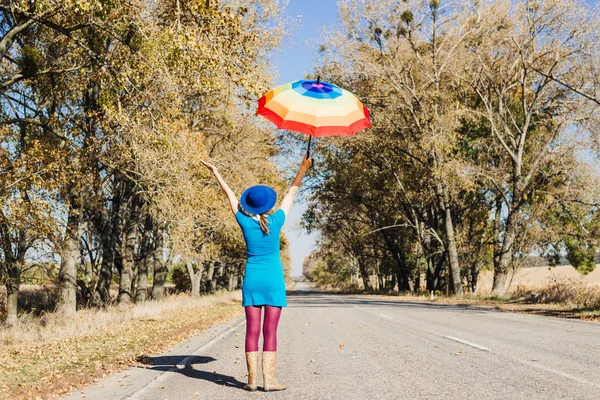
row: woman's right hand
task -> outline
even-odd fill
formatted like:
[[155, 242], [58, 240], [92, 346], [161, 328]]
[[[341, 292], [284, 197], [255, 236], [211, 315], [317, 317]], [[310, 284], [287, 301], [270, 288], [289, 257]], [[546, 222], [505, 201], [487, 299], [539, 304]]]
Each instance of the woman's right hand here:
[[313, 159], [309, 156], [305, 155], [302, 162], [301, 167], [301, 169], [308, 170], [313, 164]]

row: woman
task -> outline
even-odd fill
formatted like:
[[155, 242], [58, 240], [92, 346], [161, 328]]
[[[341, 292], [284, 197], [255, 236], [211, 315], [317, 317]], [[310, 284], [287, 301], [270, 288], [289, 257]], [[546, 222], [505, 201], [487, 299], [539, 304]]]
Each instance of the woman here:
[[220, 175], [216, 167], [206, 162], [201, 161], [214, 175], [227, 197], [233, 213], [242, 231], [246, 243], [247, 259], [242, 290], [242, 304], [245, 308], [246, 320], [246, 334], [245, 347], [248, 372], [248, 384], [243, 388], [250, 391], [257, 391], [256, 379], [258, 366], [258, 342], [260, 334], [262, 307], [264, 310], [262, 367], [264, 391], [273, 391], [286, 390], [285, 386], [278, 383], [275, 378], [276, 362], [276, 332], [282, 308], [287, 306], [283, 268], [280, 257], [280, 232], [291, 207], [296, 193], [306, 172], [312, 165], [311, 157], [304, 157], [299, 171], [282, 201], [279, 209], [270, 216], [266, 215], [276, 203], [276, 192], [268, 186], [254, 186], [247, 189], [242, 195], [239, 202], [234, 193]]

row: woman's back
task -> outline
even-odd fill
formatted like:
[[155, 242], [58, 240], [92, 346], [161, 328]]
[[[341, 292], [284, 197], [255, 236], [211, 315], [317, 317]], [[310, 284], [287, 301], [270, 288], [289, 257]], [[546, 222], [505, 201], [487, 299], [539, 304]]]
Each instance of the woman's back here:
[[239, 210], [235, 215], [236, 219], [242, 231], [245, 240], [247, 253], [247, 264], [256, 265], [264, 262], [270, 264], [276, 261], [279, 266], [280, 262], [280, 235], [281, 229], [285, 221], [285, 214], [283, 210], [279, 209], [273, 214], [267, 217], [267, 225], [270, 233], [266, 234], [261, 229], [259, 221], [246, 215]]

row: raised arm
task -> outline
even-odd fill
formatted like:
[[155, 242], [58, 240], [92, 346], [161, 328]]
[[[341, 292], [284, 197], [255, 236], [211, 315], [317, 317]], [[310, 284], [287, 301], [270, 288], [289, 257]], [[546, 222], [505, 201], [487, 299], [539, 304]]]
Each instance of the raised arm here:
[[228, 185], [223, 179], [215, 166], [211, 164], [201, 160], [202, 164], [206, 166], [213, 174], [217, 180], [222, 189], [226, 195], [230, 204], [231, 209], [234, 215], [235, 215], [238, 210], [239, 203], [237, 198], [231, 189]]
[[311, 167], [312, 163], [312, 158], [305, 156], [303, 159], [300, 169], [296, 177], [293, 181], [291, 185], [283, 199], [280, 207], [284, 212], [287, 217], [292, 206], [295, 195], [299, 189], [303, 178], [307, 170]]

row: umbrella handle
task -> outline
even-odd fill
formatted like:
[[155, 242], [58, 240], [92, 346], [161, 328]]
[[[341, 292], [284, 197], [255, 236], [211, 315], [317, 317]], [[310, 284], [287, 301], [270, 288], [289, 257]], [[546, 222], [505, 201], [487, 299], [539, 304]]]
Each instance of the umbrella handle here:
[[[310, 156], [310, 148], [312, 139], [312, 135], [310, 135], [309, 138], [307, 150], [306, 157], [309, 158]], [[314, 166], [314, 161], [312, 161], [310, 166], [309, 169], [312, 169]]]

